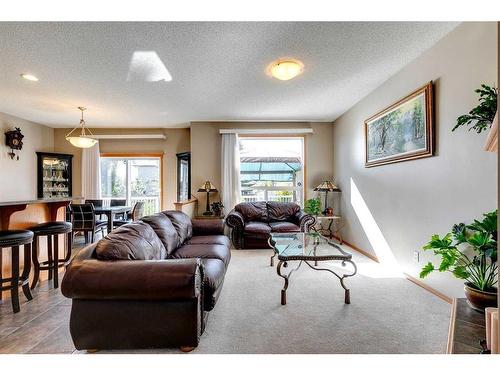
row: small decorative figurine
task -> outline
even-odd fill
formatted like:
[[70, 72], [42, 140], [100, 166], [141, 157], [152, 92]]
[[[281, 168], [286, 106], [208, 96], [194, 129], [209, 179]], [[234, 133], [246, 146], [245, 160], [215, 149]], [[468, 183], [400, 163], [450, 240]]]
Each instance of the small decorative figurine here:
[[[20, 128], [15, 127], [15, 130], [9, 131], [5, 133], [6, 139], [6, 145], [11, 148], [11, 152], [7, 154], [12, 158], [13, 160], [16, 155], [15, 150], [21, 150], [23, 145], [22, 138], [23, 140], [24, 136], [21, 132]], [[19, 160], [19, 156], [17, 154], [17, 160]]]

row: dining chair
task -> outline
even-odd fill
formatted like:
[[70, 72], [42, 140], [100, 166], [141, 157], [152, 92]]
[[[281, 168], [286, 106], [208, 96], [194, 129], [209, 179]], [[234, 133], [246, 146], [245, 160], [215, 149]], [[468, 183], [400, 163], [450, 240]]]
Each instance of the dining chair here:
[[100, 220], [96, 219], [96, 217], [93, 204], [88, 203], [83, 204], [72, 204], [73, 231], [73, 235], [76, 232], [83, 232], [85, 239], [85, 244], [87, 244], [89, 239], [88, 236], [91, 235], [91, 242], [93, 243], [95, 239], [95, 234], [100, 231], [104, 238], [104, 232], [107, 228], [107, 220]]
[[[104, 201], [101, 199], [85, 199], [85, 203], [92, 204], [94, 205], [94, 209], [96, 207], [102, 207]], [[102, 218], [102, 215], [98, 215], [98, 217], [101, 221]]]
[[111, 207], [118, 206], [126, 206], [127, 199], [111, 199], [110, 204]]
[[[122, 206], [126, 206], [127, 202], [127, 200], [125, 199], [111, 199], [110, 204], [111, 207]], [[125, 218], [126, 213], [119, 213], [121, 214], [116, 214], [117, 221], [121, 219], [124, 220]]]
[[144, 216], [144, 202], [136, 202], [130, 214], [129, 213], [125, 219], [121, 219], [115, 220], [113, 222], [113, 227], [117, 227], [138, 220]]

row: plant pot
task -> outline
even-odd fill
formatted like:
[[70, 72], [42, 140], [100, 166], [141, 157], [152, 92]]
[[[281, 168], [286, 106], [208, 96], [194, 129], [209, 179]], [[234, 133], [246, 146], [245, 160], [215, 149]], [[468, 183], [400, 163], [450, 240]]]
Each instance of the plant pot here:
[[478, 311], [483, 311], [487, 307], [497, 307], [497, 290], [491, 291], [483, 291], [476, 288], [470, 283], [464, 283], [464, 289], [465, 293], [469, 306]]

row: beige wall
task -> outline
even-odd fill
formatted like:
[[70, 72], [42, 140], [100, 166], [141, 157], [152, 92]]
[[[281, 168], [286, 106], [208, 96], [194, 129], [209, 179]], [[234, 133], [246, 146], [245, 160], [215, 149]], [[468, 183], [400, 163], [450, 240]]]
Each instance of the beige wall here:
[[[53, 129], [39, 124], [6, 114], [0, 112], [0, 132], [1, 136], [0, 149], [0, 201], [25, 200], [29, 200], [37, 198], [37, 163], [36, 151], [52, 152], [54, 144], [54, 134]], [[10, 149], [5, 144], [5, 138], [4, 133], [13, 129], [18, 126], [24, 136], [22, 150], [18, 152], [19, 160], [11, 159], [9, 155]]]
[[[305, 188], [305, 199], [316, 196], [312, 189], [324, 180], [332, 178], [333, 162], [333, 153], [331, 141], [333, 134], [332, 123], [295, 122], [291, 123], [212, 122], [191, 122], [191, 129], [192, 188], [192, 193], [199, 199], [198, 212], [204, 211], [207, 196], [203, 193], [195, 192], [208, 178], [219, 190], [221, 186], [221, 140], [220, 129], [271, 129], [312, 128], [314, 133], [305, 135], [305, 168], [306, 175]], [[211, 201], [220, 198], [217, 193], [210, 197]]]
[[[100, 140], [99, 144], [101, 153], [128, 153], [132, 154], [163, 153], [163, 190], [162, 195], [163, 205], [163, 209], [173, 209], [173, 204], [176, 200], [177, 194], [177, 162], [176, 153], [189, 151], [190, 147], [190, 129], [103, 129], [91, 129], [96, 134], [131, 134], [162, 133], [166, 136], [165, 140], [154, 139], [154, 140], [141, 139], [119, 140]], [[54, 147], [56, 152], [69, 153], [74, 155], [73, 168], [73, 195], [77, 196], [81, 196], [81, 149], [77, 149], [65, 140], [65, 135], [72, 129], [54, 129]]]
[[[497, 207], [497, 155], [483, 151], [486, 134], [479, 135], [464, 129], [451, 132], [458, 116], [467, 112], [477, 105], [477, 96], [473, 91], [483, 83], [497, 85], [497, 23], [464, 23], [369, 95], [334, 122], [333, 146], [334, 150], [334, 169], [336, 180], [343, 190], [342, 209], [347, 222], [344, 234], [345, 239], [363, 249], [373, 252], [381, 245], [369, 240], [361, 224], [366, 219], [357, 216], [351, 203], [351, 178], [355, 183], [374, 219], [399, 264], [404, 271], [414, 276], [418, 275], [423, 264], [430, 260], [438, 261], [431, 253], [421, 251], [419, 265], [413, 259], [414, 250], [420, 250], [433, 233], [446, 234], [454, 223], [468, 222]], [[435, 81], [435, 92], [437, 147], [434, 157], [370, 168], [364, 168], [364, 147], [363, 120], [431, 80]], [[450, 275], [437, 273], [427, 278], [425, 282], [449, 296], [463, 296], [463, 283]]]

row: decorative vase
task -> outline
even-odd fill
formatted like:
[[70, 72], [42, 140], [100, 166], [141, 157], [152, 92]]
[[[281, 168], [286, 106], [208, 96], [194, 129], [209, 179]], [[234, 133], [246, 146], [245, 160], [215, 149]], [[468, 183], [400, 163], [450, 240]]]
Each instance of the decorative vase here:
[[326, 216], [333, 216], [333, 209], [332, 207], [328, 207], [326, 210]]
[[464, 284], [464, 289], [467, 300], [467, 302], [471, 308], [482, 312], [487, 307], [497, 307], [497, 290], [491, 291], [483, 291], [476, 288], [468, 282]]
[[222, 216], [222, 210], [214, 210], [214, 216]]

